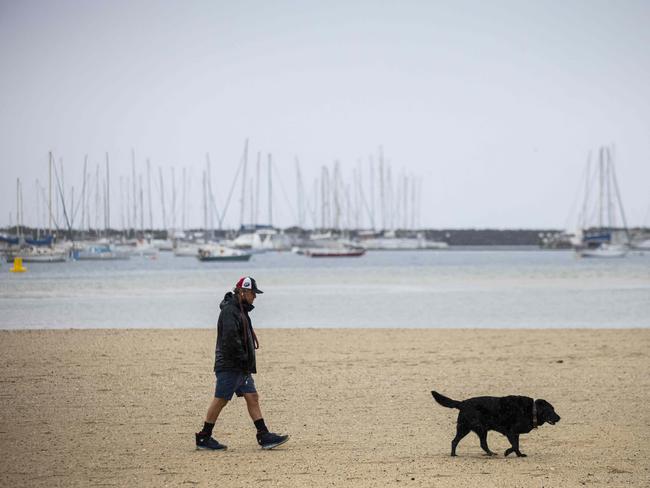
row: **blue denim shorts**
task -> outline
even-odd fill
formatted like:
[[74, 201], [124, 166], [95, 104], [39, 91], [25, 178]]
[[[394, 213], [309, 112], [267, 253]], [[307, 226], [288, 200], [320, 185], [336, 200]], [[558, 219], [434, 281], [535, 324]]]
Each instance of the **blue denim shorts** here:
[[235, 393], [239, 398], [245, 394], [257, 392], [252, 375], [238, 371], [222, 371], [215, 373], [216, 379], [215, 397], [227, 400], [231, 400]]

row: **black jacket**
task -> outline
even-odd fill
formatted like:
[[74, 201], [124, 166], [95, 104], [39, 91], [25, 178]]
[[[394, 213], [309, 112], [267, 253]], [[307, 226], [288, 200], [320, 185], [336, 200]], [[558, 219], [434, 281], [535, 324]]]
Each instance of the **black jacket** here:
[[256, 364], [252, 325], [248, 313], [255, 307], [247, 304], [240, 307], [238, 299], [232, 292], [227, 292], [220, 306], [221, 311], [218, 319], [214, 369], [215, 372], [226, 371], [241, 371], [245, 373], [256, 373]]

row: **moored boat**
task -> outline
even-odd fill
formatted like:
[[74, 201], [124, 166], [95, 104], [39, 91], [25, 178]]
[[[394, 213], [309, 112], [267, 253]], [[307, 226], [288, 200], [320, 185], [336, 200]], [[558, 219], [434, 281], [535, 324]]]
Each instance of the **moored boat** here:
[[578, 249], [576, 251], [579, 257], [600, 258], [618, 258], [623, 257], [627, 254], [628, 250], [627, 246], [621, 245], [615, 245], [604, 243], [597, 247]]
[[82, 248], [72, 250], [72, 258], [75, 260], [120, 260], [129, 259], [130, 257], [129, 253], [115, 250], [113, 250], [109, 244], [94, 244], [81, 247]]
[[303, 254], [307, 256], [316, 258], [321, 257], [359, 257], [364, 255], [366, 251], [365, 249], [353, 248], [309, 248], [303, 250]]
[[196, 244], [184, 244], [176, 247], [173, 252], [176, 257], [197, 257], [199, 252], [200, 246]]
[[68, 258], [68, 254], [67, 250], [47, 247], [31, 246], [30, 247], [22, 249], [17, 252], [7, 254], [6, 259], [8, 262], [12, 262], [17, 257], [22, 258], [22, 261], [26, 263], [42, 263], [65, 262]]
[[218, 245], [216, 246], [208, 246], [200, 247], [198, 251], [197, 258], [201, 261], [247, 261], [251, 259], [251, 254], [246, 252]]

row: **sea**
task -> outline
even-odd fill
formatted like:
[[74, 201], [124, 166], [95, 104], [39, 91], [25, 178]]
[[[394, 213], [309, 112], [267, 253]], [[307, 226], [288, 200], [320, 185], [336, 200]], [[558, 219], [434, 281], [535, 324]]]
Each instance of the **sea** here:
[[249, 262], [201, 262], [194, 258], [182, 258], [163, 252], [157, 257], [135, 257], [122, 261], [73, 261], [62, 263], [27, 263], [28, 272], [18, 274], [10, 273], [7, 262], [0, 265], [0, 329], [131, 328], [215, 328], [220, 301], [242, 275], [253, 276], [264, 293], [257, 298], [252, 318], [257, 328], [650, 328], [650, 253], [632, 252], [623, 258], [609, 259], [577, 258], [574, 252], [561, 250], [550, 251], [533, 248], [501, 249], [488, 248], [429, 251], [376, 251], [357, 258], [312, 258], [291, 253], [255, 254]]

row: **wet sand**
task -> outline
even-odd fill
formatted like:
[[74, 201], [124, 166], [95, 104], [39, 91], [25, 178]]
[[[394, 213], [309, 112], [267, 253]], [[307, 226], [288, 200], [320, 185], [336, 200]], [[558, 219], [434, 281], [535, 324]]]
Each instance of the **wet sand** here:
[[[255, 443], [254, 430], [242, 399], [231, 401], [217, 423], [214, 436], [230, 447], [227, 452], [195, 451], [194, 434], [200, 427], [214, 388], [212, 367], [215, 330], [77, 330], [0, 332], [0, 486], [152, 486], [354, 486], [513, 486], [532, 487], [611, 486], [649, 486], [650, 477], [650, 330], [459, 330], [259, 329], [258, 373], [256, 379], [265, 418], [272, 430], [292, 434], [291, 442], [273, 451], [261, 451]], [[502, 457], [509, 443], [501, 434], [489, 433], [488, 442], [499, 457], [484, 457], [473, 433], [460, 442], [456, 459], [449, 456], [457, 412], [435, 404], [429, 392], [433, 388], [455, 399], [484, 395], [520, 394], [549, 400], [563, 419], [557, 426], [543, 426], [521, 438], [521, 448], [528, 458]]]

